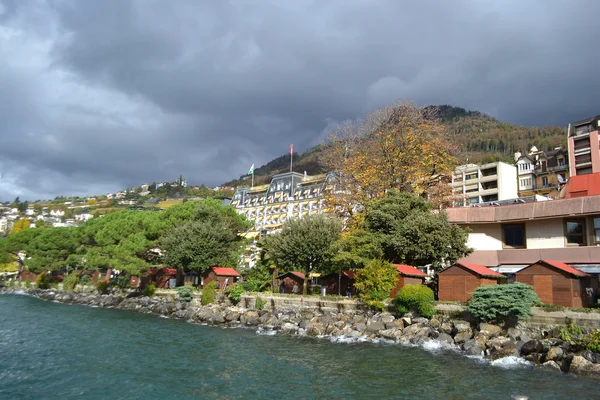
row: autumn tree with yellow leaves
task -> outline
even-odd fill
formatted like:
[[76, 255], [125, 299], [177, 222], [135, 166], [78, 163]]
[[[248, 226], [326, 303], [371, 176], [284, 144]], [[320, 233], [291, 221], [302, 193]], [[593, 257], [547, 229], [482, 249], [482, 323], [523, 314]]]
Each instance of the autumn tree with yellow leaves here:
[[412, 102], [400, 102], [368, 114], [360, 123], [352, 122], [341, 125], [330, 137], [330, 148], [323, 157], [322, 161], [328, 171], [332, 171], [330, 185], [334, 188], [326, 194], [325, 200], [330, 208], [336, 210], [341, 217], [354, 221], [360, 211], [372, 201], [382, 197], [389, 190], [414, 193], [423, 196], [436, 208], [446, 205], [451, 201], [452, 190], [450, 184], [452, 170], [456, 164], [455, 153], [456, 149], [446, 137], [446, 129], [436, 115], [435, 109], [415, 106]]

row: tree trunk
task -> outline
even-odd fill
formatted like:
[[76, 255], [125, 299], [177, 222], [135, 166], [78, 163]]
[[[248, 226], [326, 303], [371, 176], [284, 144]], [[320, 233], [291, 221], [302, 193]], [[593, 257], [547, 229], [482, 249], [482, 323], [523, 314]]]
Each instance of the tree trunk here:
[[303, 291], [303, 295], [307, 295], [308, 287], [307, 282], [308, 284], [308, 274], [305, 274], [304, 280]]

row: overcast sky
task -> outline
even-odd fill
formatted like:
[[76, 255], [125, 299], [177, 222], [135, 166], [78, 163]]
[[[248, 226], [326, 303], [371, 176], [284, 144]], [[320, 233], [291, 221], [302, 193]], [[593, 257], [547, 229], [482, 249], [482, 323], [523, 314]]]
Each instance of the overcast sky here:
[[300, 152], [322, 141], [328, 129], [343, 120], [359, 118], [368, 111], [400, 99], [414, 100], [418, 104], [449, 104], [485, 112], [501, 120], [522, 125], [561, 125], [600, 113], [600, 52], [597, 32], [600, 0], [409, 1], [395, 0], [233, 1], [215, 0], [0, 0], [0, 200], [48, 199], [60, 195], [84, 195], [101, 194], [156, 181], [175, 180], [181, 173], [192, 184], [216, 185], [245, 173], [253, 162], [258, 166], [288, 152], [290, 142]]

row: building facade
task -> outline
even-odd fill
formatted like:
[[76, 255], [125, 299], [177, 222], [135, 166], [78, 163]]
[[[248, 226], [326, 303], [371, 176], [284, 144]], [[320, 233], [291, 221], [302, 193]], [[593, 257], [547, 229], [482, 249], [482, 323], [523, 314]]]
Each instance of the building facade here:
[[515, 153], [515, 164], [517, 169], [518, 189], [518, 193], [519, 197], [523, 197], [535, 195], [540, 195], [554, 198], [557, 197], [561, 189], [566, 183], [569, 177], [569, 161], [568, 152], [560, 147], [555, 148], [553, 151], [539, 151], [535, 146], [530, 149], [528, 154]]
[[517, 170], [515, 166], [502, 162], [495, 162], [483, 165], [473, 164], [468, 164], [457, 167], [454, 171], [452, 177], [453, 197], [455, 199], [455, 206], [465, 206], [488, 202], [511, 199], [518, 197], [517, 182]]
[[238, 188], [234, 193], [231, 204], [236, 210], [254, 224], [254, 229], [249, 234], [254, 235], [280, 229], [286, 220], [309, 215], [322, 214], [325, 210], [323, 202], [323, 193], [327, 188], [326, 175], [310, 176], [292, 172], [273, 176], [270, 184], [252, 188]]
[[568, 147], [570, 176], [582, 175], [600, 172], [600, 143], [599, 139], [600, 119], [600, 115], [592, 118], [569, 124], [568, 131]]

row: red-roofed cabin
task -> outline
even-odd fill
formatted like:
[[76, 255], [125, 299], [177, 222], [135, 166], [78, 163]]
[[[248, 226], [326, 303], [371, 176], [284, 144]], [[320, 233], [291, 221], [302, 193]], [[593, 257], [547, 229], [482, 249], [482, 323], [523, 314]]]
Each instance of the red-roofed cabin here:
[[425, 279], [427, 275], [412, 266], [399, 264], [393, 264], [396, 268], [398, 272], [398, 275], [395, 288], [391, 290], [390, 297], [395, 298], [398, 291], [404, 286], [410, 284], [423, 284]]
[[480, 285], [496, 285], [499, 279], [504, 279], [505, 276], [490, 269], [482, 265], [459, 262], [439, 272], [438, 277], [438, 298], [442, 301], [453, 301], [466, 302], [472, 298], [471, 293], [475, 291]]
[[[305, 274], [300, 272], [292, 271], [287, 273], [277, 276], [279, 286], [278, 287], [279, 292], [282, 293], [293, 294], [291, 293], [299, 294], [303, 294], [303, 289]], [[310, 278], [307, 282], [307, 293], [311, 294], [310, 293], [310, 283], [311, 285]], [[294, 291], [294, 285], [297, 285], [296, 291]]]
[[329, 274], [323, 277], [322, 278], [322, 283], [326, 290], [326, 294], [335, 295], [355, 295], [356, 291], [354, 287], [355, 275], [353, 271], [347, 270], [342, 270], [342, 271]]
[[178, 272], [176, 268], [162, 268], [158, 269], [152, 269], [148, 270], [149, 281], [153, 283], [156, 288], [166, 289], [182, 285], [182, 274], [178, 277]]
[[528, 284], [533, 286], [538, 296], [543, 303], [573, 307], [583, 307], [587, 305], [584, 280], [591, 276], [564, 263], [559, 261], [539, 260], [516, 273], [516, 281]]
[[202, 275], [202, 287], [213, 281], [217, 281], [219, 290], [222, 290], [238, 281], [242, 277], [234, 268], [226, 267], [219, 267], [213, 266]]

